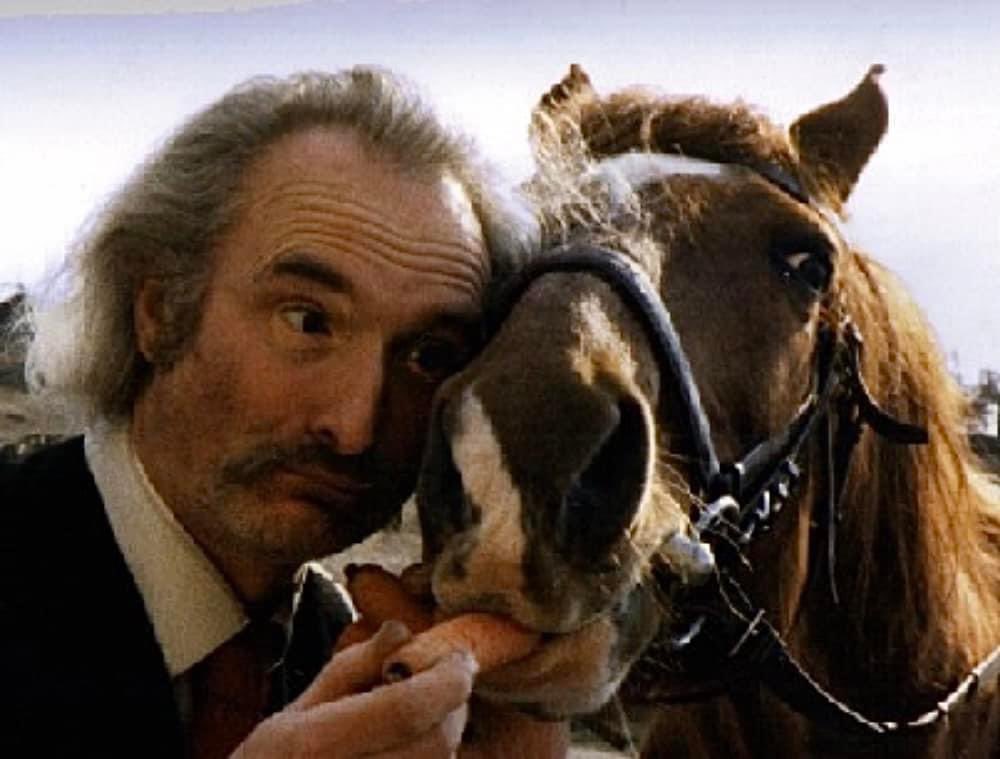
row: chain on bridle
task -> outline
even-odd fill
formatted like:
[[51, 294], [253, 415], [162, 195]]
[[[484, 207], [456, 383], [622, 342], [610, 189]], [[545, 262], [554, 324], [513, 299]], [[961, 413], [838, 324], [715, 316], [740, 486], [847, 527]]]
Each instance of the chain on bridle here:
[[[860, 369], [862, 337], [847, 317], [834, 326], [825, 323], [818, 331], [811, 390], [794, 417], [782, 431], [752, 448], [737, 461], [721, 463], [712, 442], [710, 426], [687, 358], [663, 300], [642, 269], [623, 255], [597, 246], [574, 244], [549, 252], [529, 262], [488, 307], [487, 332], [493, 334], [522, 294], [539, 278], [553, 273], [580, 273], [593, 276], [610, 286], [641, 322], [662, 376], [671, 379], [670, 390], [681, 417], [693, 467], [690, 473], [692, 489], [707, 504], [693, 522], [697, 534], [725, 557], [728, 547], [744, 547], [769, 529], [801, 478], [801, 457], [807, 442], [820, 435], [825, 466], [825, 480], [814, 517], [820, 525], [813, 539], [827, 560], [821, 569], [810, 559], [810, 574], [825, 573], [834, 602], [839, 599], [834, 574], [838, 514], [851, 455], [864, 427], [898, 444], [926, 444], [927, 430], [898, 420], [880, 408], [869, 392]], [[815, 723], [858, 737], [880, 736], [929, 728], [947, 716], [956, 706], [972, 698], [982, 682], [1000, 675], [1000, 646], [930, 712], [893, 723], [869, 719], [836, 699], [803, 670], [761, 608], [754, 605], [737, 582], [731, 566], [720, 564], [709, 586], [695, 589], [700, 600], [713, 596], [725, 603], [695, 604], [683, 632], [672, 638], [673, 656], [699, 646], [734, 670], [765, 685], [795, 711]]]

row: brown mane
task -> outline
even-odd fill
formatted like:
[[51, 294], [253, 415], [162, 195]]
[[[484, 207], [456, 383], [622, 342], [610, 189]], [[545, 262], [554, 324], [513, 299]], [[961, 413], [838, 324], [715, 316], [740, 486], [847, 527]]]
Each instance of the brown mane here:
[[964, 434], [965, 400], [948, 372], [921, 312], [891, 273], [864, 255], [854, 253], [842, 268], [839, 297], [865, 338], [864, 375], [870, 390], [883, 407], [901, 418], [916, 419], [929, 430], [930, 444], [918, 447], [899, 446], [874, 435], [864, 435], [854, 455], [847, 488], [844, 521], [840, 531], [841, 565], [853, 571], [841, 573], [845, 611], [838, 618], [850, 621], [849, 638], [841, 644], [846, 652], [869, 652], [865, 665], [887, 670], [886, 685], [896, 694], [900, 683], [910, 681], [913, 688], [929, 692], [950, 685], [1000, 639], [1000, 497], [979, 466]]

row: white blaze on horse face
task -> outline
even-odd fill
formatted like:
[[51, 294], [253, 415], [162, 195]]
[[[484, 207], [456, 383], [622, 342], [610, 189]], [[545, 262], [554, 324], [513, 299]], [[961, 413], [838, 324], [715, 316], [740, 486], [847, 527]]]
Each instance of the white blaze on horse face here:
[[470, 387], [463, 392], [459, 413], [458, 433], [452, 439], [453, 460], [460, 474], [465, 494], [481, 509], [481, 521], [477, 530], [479, 541], [469, 554], [466, 564], [467, 580], [462, 581], [462, 594], [475, 594], [479, 580], [486, 581], [482, 590], [494, 594], [520, 590], [523, 586], [521, 564], [526, 542], [522, 527], [522, 497], [504, 463], [504, 456], [492, 424], [476, 392]]

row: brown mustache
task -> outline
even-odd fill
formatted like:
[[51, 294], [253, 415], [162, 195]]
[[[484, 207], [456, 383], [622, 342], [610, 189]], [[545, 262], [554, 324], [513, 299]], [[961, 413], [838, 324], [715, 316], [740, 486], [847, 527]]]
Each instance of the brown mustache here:
[[334, 453], [326, 446], [306, 443], [293, 445], [268, 444], [257, 447], [241, 457], [225, 464], [223, 468], [223, 478], [226, 483], [236, 485], [251, 485], [279, 471], [289, 470], [300, 471], [304, 469], [315, 468], [335, 478], [347, 480], [361, 487], [368, 487], [378, 482], [382, 473], [387, 469], [373, 452], [369, 451], [360, 454], [347, 456]]

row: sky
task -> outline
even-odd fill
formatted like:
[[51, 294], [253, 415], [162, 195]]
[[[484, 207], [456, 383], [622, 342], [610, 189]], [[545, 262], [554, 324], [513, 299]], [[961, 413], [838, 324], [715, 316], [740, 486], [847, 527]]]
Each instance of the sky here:
[[983, 367], [1000, 368], [1000, 56], [1000, 2], [974, 2], [758, 0], [752, 3], [685, 0], [311, 0], [0, 0], [0, 283], [37, 283], [53, 270], [94, 211], [182, 120], [249, 76], [373, 63], [395, 68], [420, 84], [445, 118], [465, 127], [514, 182], [528, 174], [527, 123], [533, 103], [577, 61], [603, 93], [638, 82], [675, 94], [702, 94], [724, 103], [740, 97], [787, 126], [801, 113], [849, 92], [873, 62], [883, 63], [890, 106], [890, 130], [851, 197], [845, 235], [898, 273], [924, 307], [943, 347], [968, 381]]

